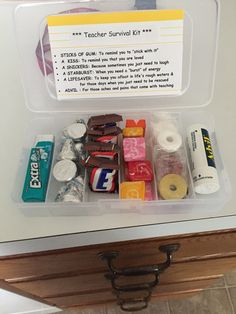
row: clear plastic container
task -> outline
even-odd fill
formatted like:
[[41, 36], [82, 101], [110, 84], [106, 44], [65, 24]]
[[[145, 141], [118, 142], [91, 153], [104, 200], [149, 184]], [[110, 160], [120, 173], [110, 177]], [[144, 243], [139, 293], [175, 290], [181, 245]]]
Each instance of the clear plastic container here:
[[[34, 118], [27, 127], [24, 146], [20, 158], [15, 188], [11, 195], [26, 215], [40, 216], [51, 215], [99, 215], [107, 213], [122, 213], [135, 212], [143, 214], [154, 214], [181, 213], [193, 211], [216, 211], [222, 208], [226, 201], [230, 198], [231, 188], [218, 148], [214, 131], [214, 122], [200, 107], [206, 106], [211, 100], [213, 91], [218, 33], [219, 7], [218, 1], [212, 0], [161, 0], [157, 1], [157, 9], [181, 9], [185, 10], [182, 85], [181, 94], [168, 96], [114, 97], [105, 98], [68, 100], [58, 101], [55, 95], [54, 78], [53, 74], [43, 76], [38, 64], [35, 52], [41, 41], [41, 50], [45, 28], [45, 18], [50, 15], [74, 9], [83, 8], [108, 12], [136, 10], [144, 7], [135, 7], [135, 0], [97, 0], [77, 1], [39, 1], [15, 2], [13, 6], [14, 12], [16, 35], [20, 57], [22, 79], [25, 91], [26, 103], [28, 109], [34, 113]], [[90, 191], [87, 184], [84, 193], [84, 202], [77, 204], [55, 202], [55, 197], [61, 185], [50, 175], [47, 197], [45, 203], [23, 203], [21, 196], [30, 149], [33, 145], [35, 137], [39, 134], [54, 134], [56, 139], [53, 164], [55, 164], [57, 153], [61, 144], [61, 132], [63, 128], [78, 119], [83, 119], [87, 121], [90, 116], [105, 113], [121, 113], [124, 119], [146, 119], [148, 127], [146, 138], [149, 154], [148, 158], [155, 166], [155, 152], [158, 148], [153, 135], [152, 124], [156, 117], [165, 114], [177, 121], [178, 129], [183, 139], [180, 155], [184, 157], [185, 173], [189, 187], [187, 197], [180, 200], [157, 200], [158, 180], [156, 173], [153, 184], [154, 196], [154, 201], [128, 200], [120, 200], [119, 194], [94, 193]], [[204, 123], [210, 132], [216, 164], [220, 182], [220, 191], [210, 195], [201, 195], [194, 192], [186, 143], [186, 129], [193, 123]], [[44, 59], [51, 56], [44, 54]], [[122, 173], [119, 180], [123, 180]]]

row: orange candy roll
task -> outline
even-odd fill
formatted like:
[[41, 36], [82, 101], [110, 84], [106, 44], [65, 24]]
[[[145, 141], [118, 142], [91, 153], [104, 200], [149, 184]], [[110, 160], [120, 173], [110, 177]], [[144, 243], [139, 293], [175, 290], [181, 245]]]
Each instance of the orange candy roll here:
[[137, 181], [135, 182], [124, 182], [120, 184], [120, 195], [121, 199], [138, 199], [145, 200], [145, 190], [146, 192], [145, 182], [143, 181]]

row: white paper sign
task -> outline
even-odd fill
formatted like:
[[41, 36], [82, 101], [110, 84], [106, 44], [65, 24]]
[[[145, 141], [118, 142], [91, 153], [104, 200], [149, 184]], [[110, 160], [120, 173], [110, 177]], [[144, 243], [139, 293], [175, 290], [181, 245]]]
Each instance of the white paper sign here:
[[182, 73], [183, 33], [183, 18], [184, 14], [182, 10], [151, 10], [149, 11], [137, 11], [106, 13], [94, 13], [48, 16], [48, 25], [57, 95], [58, 99], [110, 97], [160, 95], [169, 95], [181, 93]]

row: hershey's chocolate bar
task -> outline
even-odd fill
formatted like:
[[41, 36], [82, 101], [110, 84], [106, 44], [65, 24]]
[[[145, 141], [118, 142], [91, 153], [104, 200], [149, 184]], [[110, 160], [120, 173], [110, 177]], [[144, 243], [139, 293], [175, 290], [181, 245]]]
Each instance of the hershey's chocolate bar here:
[[88, 129], [87, 133], [88, 135], [97, 136], [115, 135], [117, 135], [121, 133], [123, 131], [118, 127], [109, 127], [111, 128], [97, 129]]
[[89, 128], [93, 128], [92, 127], [106, 124], [110, 123], [119, 122], [123, 120], [121, 115], [115, 114], [107, 114], [105, 115], [93, 116], [89, 118], [88, 122], [87, 124]]
[[89, 156], [87, 159], [82, 161], [82, 164], [86, 167], [96, 167], [104, 169], [110, 169], [119, 170], [120, 167], [117, 160], [110, 160], [106, 158], [102, 158], [98, 157]]

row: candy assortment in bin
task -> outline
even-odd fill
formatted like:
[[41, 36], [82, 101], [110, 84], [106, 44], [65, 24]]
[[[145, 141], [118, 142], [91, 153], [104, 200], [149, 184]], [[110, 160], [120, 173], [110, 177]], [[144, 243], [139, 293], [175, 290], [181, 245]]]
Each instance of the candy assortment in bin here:
[[134, 199], [149, 200], [153, 200], [151, 183], [154, 179], [152, 165], [150, 161], [146, 159], [146, 145], [144, 136], [146, 128], [146, 120], [140, 120], [136, 121], [134, 120], [127, 120], [125, 129], [123, 131], [123, 156], [125, 164], [125, 180], [127, 181], [121, 183], [121, 194], [120, 192], [121, 199]]
[[86, 157], [86, 153], [84, 149], [85, 140], [86, 140], [87, 129], [84, 120], [78, 120], [73, 123], [69, 125], [63, 130], [62, 143], [61, 148], [57, 156], [57, 161], [53, 168], [53, 175], [55, 179], [59, 182], [63, 184], [56, 196], [56, 201], [65, 202], [82, 202], [84, 198], [84, 184], [85, 173], [84, 168], [82, 165], [82, 160]]
[[118, 191], [118, 172], [120, 167], [119, 162], [120, 147], [118, 145], [118, 136], [122, 131], [117, 124], [122, 121], [122, 116], [115, 114], [106, 114], [108, 115], [93, 116], [88, 121], [87, 127], [88, 141], [84, 146], [87, 156], [82, 162], [88, 171], [90, 189], [94, 192], [104, 192], [113, 193]]
[[187, 165], [186, 156], [184, 151], [182, 137], [178, 129], [177, 125], [177, 121], [173, 118], [169, 119], [161, 119], [153, 124], [153, 132], [155, 139], [156, 147], [155, 145], [156, 154], [154, 163], [157, 181], [158, 191], [160, 198], [166, 200], [174, 200], [186, 198], [188, 192], [187, 175]]

